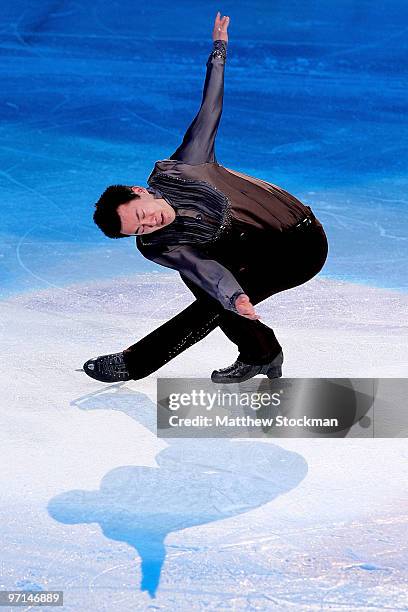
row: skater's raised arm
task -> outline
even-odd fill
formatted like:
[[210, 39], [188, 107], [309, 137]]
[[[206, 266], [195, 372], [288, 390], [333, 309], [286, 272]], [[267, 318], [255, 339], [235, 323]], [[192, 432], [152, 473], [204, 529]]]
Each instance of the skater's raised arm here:
[[228, 37], [227, 30], [229, 23], [229, 16], [224, 16], [222, 20], [218, 11], [215, 21], [213, 33], [213, 49], [207, 61], [207, 69], [201, 105], [198, 113], [187, 130], [181, 144], [175, 152], [171, 155], [170, 159], [175, 159], [193, 165], [215, 161], [215, 139], [222, 113], [224, 88], [224, 74]]

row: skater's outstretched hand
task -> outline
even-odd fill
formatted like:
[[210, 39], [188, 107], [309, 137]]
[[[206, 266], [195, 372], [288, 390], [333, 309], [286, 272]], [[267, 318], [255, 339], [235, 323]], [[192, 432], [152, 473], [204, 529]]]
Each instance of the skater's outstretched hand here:
[[256, 314], [254, 307], [251, 303], [249, 297], [245, 294], [241, 294], [236, 298], [235, 303], [235, 307], [240, 315], [245, 317], [251, 319], [255, 320], [260, 319], [260, 316]]
[[220, 12], [218, 10], [215, 20], [213, 32], [213, 41], [218, 40], [223, 40], [228, 42], [228, 35], [227, 31], [229, 23], [229, 16], [225, 16], [221, 18]]

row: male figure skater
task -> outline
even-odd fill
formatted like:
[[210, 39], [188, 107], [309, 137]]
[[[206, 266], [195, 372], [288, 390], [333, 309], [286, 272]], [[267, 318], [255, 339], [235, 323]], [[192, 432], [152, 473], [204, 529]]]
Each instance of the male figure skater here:
[[213, 382], [232, 383], [244, 381], [260, 373], [272, 378], [282, 376], [283, 351], [272, 329], [261, 322], [253, 306], [273, 294], [307, 282], [321, 270], [327, 257], [328, 245], [324, 229], [309, 207], [279, 186], [224, 167], [216, 160], [214, 146], [223, 106], [224, 74], [228, 36], [229, 17], [217, 13], [213, 31], [213, 50], [209, 56], [201, 106], [178, 148], [169, 158], [157, 161], [147, 181], [148, 187], [115, 185], [107, 188], [96, 204], [93, 220], [110, 239], [136, 235], [136, 245], [143, 256], [164, 266], [178, 270], [181, 278], [195, 296], [195, 301], [173, 318], [131, 346], [119, 352], [90, 359], [82, 367], [89, 376], [103, 382], [112, 382], [146, 377], [219, 326], [226, 335], [239, 349], [239, 356], [232, 365], [212, 372]]

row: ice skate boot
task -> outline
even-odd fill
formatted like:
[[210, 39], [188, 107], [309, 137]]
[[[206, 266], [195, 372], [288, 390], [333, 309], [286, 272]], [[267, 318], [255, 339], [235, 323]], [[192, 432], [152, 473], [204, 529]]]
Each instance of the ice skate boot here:
[[232, 383], [243, 382], [259, 374], [264, 374], [270, 379], [282, 377], [283, 352], [281, 350], [276, 357], [272, 361], [267, 364], [255, 365], [251, 364], [247, 364], [237, 359], [233, 364], [225, 368], [213, 371], [211, 375], [211, 381], [218, 383]]
[[83, 369], [88, 376], [102, 382], [109, 382], [127, 381], [131, 378], [123, 357], [123, 351], [115, 354], [110, 354], [90, 359], [83, 365]]

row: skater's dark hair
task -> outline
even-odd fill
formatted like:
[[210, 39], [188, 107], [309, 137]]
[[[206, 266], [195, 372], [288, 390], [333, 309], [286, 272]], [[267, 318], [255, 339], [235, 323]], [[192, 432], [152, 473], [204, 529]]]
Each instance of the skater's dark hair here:
[[121, 233], [121, 221], [117, 210], [118, 206], [136, 198], [141, 198], [130, 187], [122, 185], [112, 185], [105, 190], [95, 205], [95, 210], [93, 214], [93, 219], [96, 225], [101, 229], [104, 234], [110, 238], [120, 238], [127, 236]]

